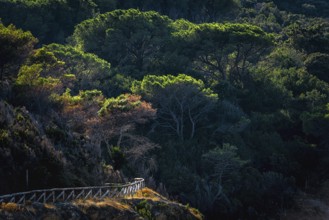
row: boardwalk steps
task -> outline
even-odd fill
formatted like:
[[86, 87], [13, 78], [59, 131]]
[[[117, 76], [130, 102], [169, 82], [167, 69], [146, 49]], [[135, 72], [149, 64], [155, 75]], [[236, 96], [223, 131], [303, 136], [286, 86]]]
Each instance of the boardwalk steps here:
[[56, 188], [52, 189], [36, 190], [11, 194], [0, 196], [0, 203], [5, 202], [10, 202], [20, 204], [24, 204], [32, 202], [48, 203], [63, 202], [68, 202], [73, 200], [82, 199], [82, 200], [89, 199], [102, 199], [106, 197], [112, 198], [117, 197], [131, 196], [137, 191], [145, 187], [145, 183], [143, 178], [135, 178], [132, 183], [122, 184], [109, 184], [105, 186], [82, 187], [68, 188]]

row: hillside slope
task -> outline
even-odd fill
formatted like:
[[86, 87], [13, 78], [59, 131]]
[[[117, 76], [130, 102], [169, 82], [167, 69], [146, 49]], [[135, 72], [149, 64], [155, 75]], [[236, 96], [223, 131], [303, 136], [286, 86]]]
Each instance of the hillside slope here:
[[94, 200], [76, 201], [72, 203], [62, 203], [48, 204], [34, 203], [20, 207], [13, 203], [1, 204], [0, 209], [0, 219], [18, 219], [22, 220], [33, 219], [50, 219], [54, 220], [67, 219], [75, 220], [80, 219], [89, 219], [93, 220], [100, 219], [131, 220], [144, 219], [154, 219], [158, 220], [175, 219], [182, 219], [199, 220], [203, 219], [202, 215], [197, 210], [169, 200], [148, 188], [144, 188], [133, 197], [129, 197], [120, 199], [114, 199]]

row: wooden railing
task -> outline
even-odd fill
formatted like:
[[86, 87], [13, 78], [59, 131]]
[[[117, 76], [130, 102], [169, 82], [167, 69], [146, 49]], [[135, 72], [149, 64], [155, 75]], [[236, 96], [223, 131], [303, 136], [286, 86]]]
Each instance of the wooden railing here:
[[108, 197], [112, 198], [115, 197], [131, 196], [137, 191], [145, 187], [145, 183], [143, 178], [135, 178], [134, 181], [135, 182], [123, 184], [109, 184], [105, 186], [82, 187], [72, 188], [59, 188], [40, 190], [36, 190], [25, 192], [11, 194], [0, 196], [0, 203], [5, 202], [10, 202], [20, 204], [25, 204], [28, 202], [53, 203], [58, 202], [66, 202], [79, 199], [102, 199]]

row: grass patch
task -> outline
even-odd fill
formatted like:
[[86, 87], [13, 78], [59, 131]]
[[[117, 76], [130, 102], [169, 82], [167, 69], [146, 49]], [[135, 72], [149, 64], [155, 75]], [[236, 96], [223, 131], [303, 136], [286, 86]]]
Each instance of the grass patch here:
[[92, 200], [78, 200], [73, 203], [76, 205], [86, 207], [92, 206], [99, 207], [106, 207], [110, 206], [115, 208], [121, 211], [128, 210], [134, 210], [129, 205], [124, 203], [121, 201], [111, 198], [107, 198], [105, 199], [100, 201]]
[[143, 189], [136, 192], [133, 196], [133, 198], [139, 198], [137, 199], [145, 198], [150, 199], [154, 201], [157, 201], [164, 200], [168, 201], [169, 200], [158, 193], [154, 191], [151, 189], [147, 188], [143, 188]]
[[15, 203], [1, 203], [0, 205], [0, 209], [8, 212], [15, 212], [20, 210], [20, 206]]
[[45, 206], [44, 207], [48, 209], [56, 209], [56, 207], [52, 204], [47, 203], [43, 205]]
[[202, 214], [198, 209], [190, 207], [188, 207], [188, 210], [191, 212], [193, 216], [200, 220], [203, 220], [204, 218]]

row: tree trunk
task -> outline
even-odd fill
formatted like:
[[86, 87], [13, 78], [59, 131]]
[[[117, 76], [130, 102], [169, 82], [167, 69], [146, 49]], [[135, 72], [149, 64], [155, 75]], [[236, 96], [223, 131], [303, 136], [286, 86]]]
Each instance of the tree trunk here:
[[192, 128], [191, 129], [190, 138], [191, 140], [194, 136], [195, 132], [195, 123], [191, 115], [191, 113], [190, 108], [188, 112], [189, 113], [189, 117], [191, 124]]

